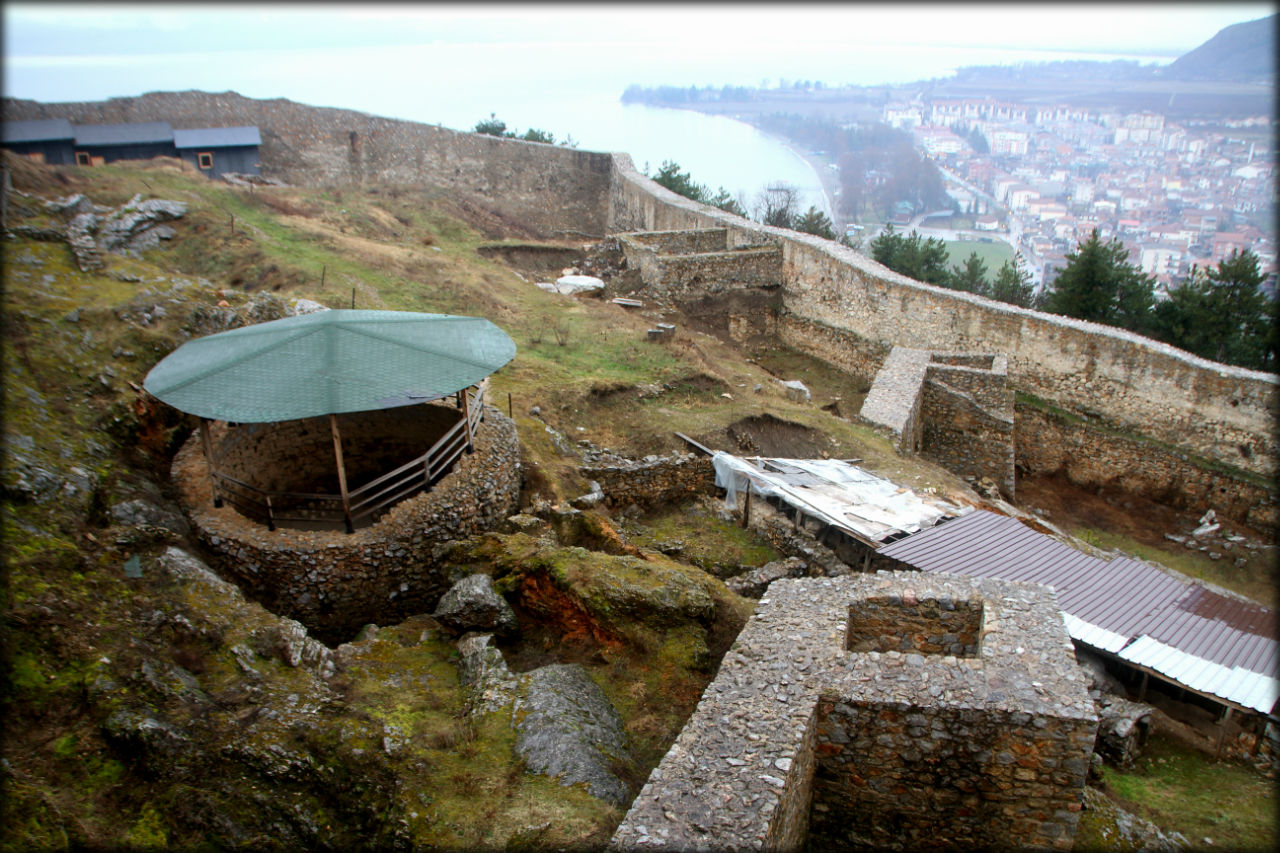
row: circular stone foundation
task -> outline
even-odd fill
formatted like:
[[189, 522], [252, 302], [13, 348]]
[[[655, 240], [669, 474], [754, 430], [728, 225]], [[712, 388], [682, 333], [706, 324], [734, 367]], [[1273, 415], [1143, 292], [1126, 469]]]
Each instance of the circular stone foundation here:
[[[193, 434], [176, 456], [170, 472], [194, 529], [220, 569], [237, 580], [246, 591], [276, 613], [297, 619], [326, 641], [338, 642], [369, 622], [386, 624], [433, 608], [450, 583], [436, 554], [442, 543], [491, 529], [516, 511], [522, 476], [515, 423], [493, 407], [485, 406], [483, 419], [475, 431], [472, 454], [463, 454], [431, 490], [409, 497], [390, 508], [377, 522], [348, 534], [340, 530], [269, 529], [226, 504], [214, 507], [209, 472], [198, 433]], [[266, 457], [276, 459], [249, 481], [259, 488], [277, 488], [272, 483], [324, 482], [326, 465], [337, 484], [333, 448], [326, 417], [277, 425], [212, 425], [211, 434], [225, 474], [236, 476]], [[422, 443], [425, 432], [459, 416], [444, 405], [402, 407], [438, 411], [409, 415], [396, 409], [364, 414], [387, 417], [351, 422], [367, 426], [363, 439], [340, 418], [344, 455], [360, 456], [360, 467], [391, 455], [391, 468], [421, 454], [429, 444]]]

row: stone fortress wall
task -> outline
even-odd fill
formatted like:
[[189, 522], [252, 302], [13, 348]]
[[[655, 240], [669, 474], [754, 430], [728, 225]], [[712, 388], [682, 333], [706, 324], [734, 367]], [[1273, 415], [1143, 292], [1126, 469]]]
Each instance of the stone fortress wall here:
[[[1075, 482], [1133, 488], [1181, 506], [1208, 507], [1266, 533], [1279, 521], [1276, 490], [1277, 422], [1280, 417], [1280, 379], [1273, 375], [1210, 362], [1122, 330], [1021, 308], [910, 280], [841, 245], [808, 235], [760, 225], [675, 195], [637, 173], [627, 157], [616, 154], [609, 218], [615, 231], [725, 228], [729, 248], [776, 240], [783, 249], [783, 280], [777, 333], [782, 342], [869, 381], [876, 375], [895, 346], [943, 352], [995, 353], [1006, 357], [1009, 387], [1066, 414], [1068, 419], [1043, 417], [1022, 404], [1015, 407], [1016, 454], [1035, 460], [1027, 470], [1039, 473], [1063, 472]], [[1107, 457], [1105, 477], [1084, 457], [1067, 453], [1043, 455], [1022, 443], [1054, 431], [1058, 423], [1069, 423], [1070, 443]], [[1024, 412], [1035, 421], [1034, 431], [1019, 428]]]
[[[436, 188], [514, 219], [548, 237], [595, 237], [617, 232], [725, 229], [707, 245], [729, 254], [742, 247], [776, 246], [766, 253], [743, 252], [757, 273], [781, 251], [781, 288], [757, 275], [738, 276], [741, 290], [768, 291], [778, 297], [777, 319], [767, 326], [784, 343], [870, 381], [895, 346], [946, 352], [996, 353], [1007, 357], [1009, 386], [1070, 415], [1072, 435], [1086, 429], [1090, 448], [1111, 460], [1105, 484], [1149, 482], [1152, 472], [1190, 467], [1213, 474], [1182, 483], [1163, 480], [1154, 491], [1191, 506], [1211, 506], [1237, 520], [1275, 521], [1276, 424], [1280, 411], [1277, 376], [1209, 362], [1121, 330], [1024, 309], [913, 281], [831, 241], [754, 223], [676, 195], [639, 174], [629, 156], [487, 137], [346, 110], [310, 107], [283, 100], [251, 100], [232, 93], [158, 93], [94, 103], [43, 104], [6, 99], [5, 116], [11, 119], [63, 118], [86, 123], [167, 120], [176, 127], [257, 124], [262, 132], [263, 173], [292, 183], [310, 185], [391, 182]], [[1093, 482], [1088, 459], [1076, 453], [1038, 456], [1028, 470], [1044, 471], [1054, 463], [1072, 479]], [[1025, 406], [1019, 404], [1015, 435], [1028, 437], [1053, 431], [1062, 420], [1035, 415], [1035, 433], [1020, 428]], [[1145, 450], [1141, 459], [1126, 455], [1137, 440]], [[736, 325], [758, 331], [758, 317]], [[1031, 448], [1018, 447], [1018, 458], [1032, 458]], [[693, 272], [684, 287], [696, 292]]]

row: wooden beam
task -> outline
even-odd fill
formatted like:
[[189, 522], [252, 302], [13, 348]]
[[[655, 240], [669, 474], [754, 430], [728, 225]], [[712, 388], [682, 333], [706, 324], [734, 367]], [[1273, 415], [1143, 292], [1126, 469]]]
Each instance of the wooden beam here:
[[202, 417], [200, 421], [200, 430], [203, 449], [207, 463], [214, 506], [221, 507], [223, 503], [219, 492], [216, 473], [215, 461], [212, 446], [212, 442], [207, 419]]
[[329, 417], [333, 442], [345, 523], [347, 533], [353, 533], [354, 529], [351, 516], [348, 488], [340, 434], [335, 413], [331, 413]]
[[474, 447], [474, 438], [471, 420], [470, 398], [467, 392], [469, 389], [463, 389], [461, 393], [463, 413], [467, 436], [467, 441], [466, 452], [469, 454], [473, 453]]
[[741, 521], [741, 527], [745, 529], [749, 526], [750, 520], [751, 504], [752, 500], [751, 483], [748, 478], [745, 493]]

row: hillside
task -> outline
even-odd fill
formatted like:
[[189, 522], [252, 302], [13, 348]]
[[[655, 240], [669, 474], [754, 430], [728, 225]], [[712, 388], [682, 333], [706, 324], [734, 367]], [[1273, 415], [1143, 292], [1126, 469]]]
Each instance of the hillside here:
[[1206, 42], [1178, 59], [1160, 71], [1159, 76], [1171, 80], [1274, 84], [1276, 73], [1276, 31], [1278, 16], [1273, 16], [1241, 23], [1223, 29]]
[[[448, 544], [445, 553], [454, 573], [484, 572], [515, 609], [521, 631], [496, 643], [511, 670], [522, 674], [550, 664], [579, 664], [617, 712], [631, 752], [611, 769], [633, 795], [673, 741], [753, 605], [724, 582], [782, 555], [708, 496], [651, 508], [572, 508], [591, 488], [579, 467], [588, 452], [607, 448], [632, 458], [683, 451], [677, 430], [712, 447], [768, 454], [849, 458], [896, 482], [971, 504], [981, 501], [960, 479], [922, 460], [895, 454], [886, 438], [850, 418], [866, 389], [830, 367], [782, 347], [739, 347], [715, 335], [711, 318], [687, 316], [648, 297], [638, 312], [598, 299], [555, 296], [534, 286], [570, 267], [602, 274], [619, 293], [634, 285], [607, 244], [534, 240], [512, 219], [429, 186], [239, 187], [211, 182], [175, 160], [115, 164], [93, 169], [42, 166], [11, 157], [4, 262], [5, 459], [3, 489], [6, 554], [4, 744], [3, 850], [87, 848], [590, 848], [607, 842], [624, 808], [527, 771], [508, 717], [477, 711], [455, 635], [429, 614], [398, 615], [325, 645], [299, 624], [272, 613], [210, 569], [176, 502], [168, 466], [194, 424], [138, 390], [151, 366], [187, 338], [286, 315], [294, 303], [485, 315], [515, 339], [518, 357], [493, 378], [492, 399], [517, 422], [524, 479], [522, 515], [494, 533]], [[106, 217], [141, 199], [185, 204], [167, 240], [100, 257], [100, 267], [82, 273], [64, 236], [73, 211], [97, 204]], [[809, 402], [789, 400], [777, 380], [799, 378], [814, 392]], [[657, 321], [676, 324], [675, 339], [661, 345], [645, 339]], [[1124, 512], [1091, 494], [1100, 517]]]
[[[648, 343], [644, 331], [664, 315], [656, 305], [637, 315], [606, 301], [549, 295], [532, 283], [587, 259], [581, 243], [528, 244], [492, 213], [424, 189], [377, 186], [354, 189], [237, 188], [213, 183], [176, 161], [116, 164], [89, 171], [12, 161], [5, 263], [5, 436], [6, 650], [12, 678], [4, 699], [7, 791], [2, 849], [164, 847], [343, 848], [358, 844], [461, 848], [603, 844], [623, 813], [614, 805], [521, 771], [510, 732], [499, 718], [469, 716], [452, 636], [427, 615], [414, 616], [323, 647], [296, 623], [270, 613], [208, 570], [174, 499], [167, 466], [193, 424], [138, 390], [149, 368], [187, 337], [283, 316], [300, 296], [323, 304], [486, 315], [515, 338], [520, 354], [493, 379], [494, 400], [511, 405], [522, 441], [526, 509], [543, 514], [523, 529], [456, 544], [451, 559], [461, 573], [482, 566], [514, 603], [523, 630], [500, 647], [517, 673], [550, 663], [581, 663], [620, 714], [633, 755], [617, 772], [633, 793], [670, 744], [751, 607], [721, 580], [779, 556], [708, 501], [615, 517], [569, 509], [567, 500], [590, 490], [577, 468], [586, 445], [638, 456], [682, 449], [676, 429], [714, 445], [854, 457], [905, 481], [976, 500], [958, 479], [928, 464], [896, 458], [885, 439], [822, 410], [836, 395], [855, 396], [833, 373], [797, 356], [761, 350], [755, 363], [714, 337], [683, 328], [669, 345]], [[71, 215], [47, 204], [82, 194], [106, 212], [139, 197], [185, 203], [171, 238], [128, 256], [105, 252], [100, 269], [81, 273], [62, 234]], [[792, 403], [761, 363], [783, 363], [815, 389], [815, 403]]]

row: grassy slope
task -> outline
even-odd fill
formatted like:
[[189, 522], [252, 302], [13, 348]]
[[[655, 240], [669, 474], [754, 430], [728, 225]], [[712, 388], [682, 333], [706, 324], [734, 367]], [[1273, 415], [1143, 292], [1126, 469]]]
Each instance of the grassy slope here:
[[[156, 603], [120, 579], [123, 557], [157, 547], [108, 524], [105, 507], [147, 489], [141, 475], [159, 473], [173, 423], [137, 423], [130, 381], [139, 385], [152, 364], [179, 343], [187, 311], [208, 312], [220, 298], [241, 307], [258, 291], [313, 299], [333, 307], [357, 306], [484, 315], [510, 333], [520, 349], [514, 362], [493, 378], [494, 401], [505, 408], [508, 393], [536, 488], [552, 499], [571, 497], [585, 488], [572, 462], [559, 456], [531, 407], [568, 436], [639, 454], [678, 449], [675, 431], [714, 439], [743, 417], [767, 413], [810, 428], [832, 457], [861, 458], [866, 467], [905, 484], [962, 496], [962, 483], [933, 466], [897, 456], [882, 436], [821, 411], [817, 406], [861, 392], [791, 353], [765, 353], [758, 365], [718, 339], [684, 330], [666, 347], [644, 341], [655, 315], [633, 314], [609, 303], [550, 296], [474, 250], [493, 240], [439, 193], [401, 188], [242, 190], [215, 184], [172, 165], [121, 164], [93, 170], [16, 168], [16, 188], [50, 198], [84, 190], [98, 203], [118, 205], [134, 195], [185, 200], [191, 207], [174, 240], [138, 260], [111, 256], [101, 273], [80, 274], [65, 244], [20, 239], [5, 246], [5, 432], [34, 442], [30, 457], [58, 472], [81, 466], [91, 480], [67, 500], [5, 504], [5, 539], [10, 573], [7, 608], [15, 688], [8, 710], [22, 722], [6, 734], [5, 753], [14, 763], [26, 815], [18, 843], [59, 846], [69, 839], [100, 845], [176, 838], [146, 802], [151, 783], [134, 777], [102, 742], [92, 708], [79, 699], [96, 659], [124, 653], [136, 628], [130, 616]], [[430, 744], [420, 757], [439, 771], [412, 778], [410, 787], [433, 800], [433, 822], [412, 829], [421, 842], [462, 845], [511, 843], [568, 844], [605, 839], [620, 814], [583, 795], [510, 774], [510, 745], [498, 731], [456, 731], [457, 697], [443, 693], [440, 707], [398, 708], [371, 668], [345, 687], [352, 711], [412, 727]], [[682, 630], [660, 637], [636, 628], [621, 655], [582, 658], [611, 697], [641, 748], [640, 780], [670, 742], [710, 674], [695, 665], [702, 639]], [[679, 510], [628, 523], [624, 533], [643, 548], [683, 539], [690, 572], [728, 562], [755, 566], [773, 555], [729, 526], [691, 521]], [[815, 404], [791, 403], [764, 367], [803, 377], [814, 392]], [[11, 198], [9, 223], [54, 224], [37, 199]], [[673, 390], [644, 399], [616, 388], [663, 383]], [[170, 304], [170, 315], [142, 326], [136, 319], [157, 304]], [[475, 792], [493, 792], [501, 805], [480, 807]], [[55, 611], [53, 628], [38, 608]], [[663, 701], [674, 686], [680, 702]]]

